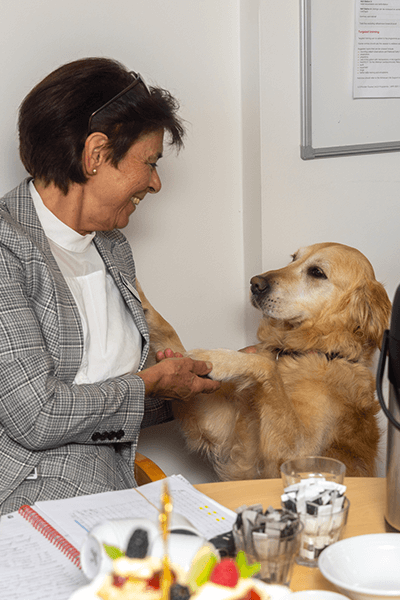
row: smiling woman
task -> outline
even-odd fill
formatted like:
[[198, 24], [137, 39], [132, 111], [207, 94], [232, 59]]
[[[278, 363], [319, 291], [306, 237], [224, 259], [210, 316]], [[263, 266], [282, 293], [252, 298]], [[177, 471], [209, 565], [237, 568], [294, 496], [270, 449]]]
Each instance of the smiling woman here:
[[136, 485], [134, 476], [135, 452], [140, 429], [173, 418], [167, 398], [188, 400], [197, 392], [214, 391], [220, 384], [203, 377], [211, 371], [207, 363], [173, 355], [166, 349], [154, 366], [144, 369], [149, 350], [149, 331], [136, 287], [135, 267], [130, 246], [119, 229], [126, 226], [132, 213], [148, 193], [157, 193], [162, 188], [156, 165], [163, 152], [164, 134], [172, 145], [181, 148], [184, 132], [175, 98], [159, 87], [148, 88], [141, 77], [115, 61], [103, 58], [87, 58], [61, 66], [39, 83], [22, 102], [19, 117], [20, 158], [31, 176], [0, 200], [0, 363], [2, 374], [0, 385], [0, 470], [4, 475], [0, 484], [0, 512], [4, 514], [38, 501], [126, 488]]
[[156, 162], [162, 155], [164, 131], [160, 130], [142, 136], [132, 145], [116, 167], [108, 160], [107, 137], [104, 133], [93, 133], [87, 138], [83, 152], [84, 170], [88, 177], [86, 184], [70, 186], [67, 203], [64, 194], [54, 183], [47, 184], [40, 180], [35, 180], [35, 186], [47, 208], [71, 228], [83, 235], [96, 231], [106, 231], [127, 226], [130, 216], [147, 193], [157, 193], [161, 188], [161, 182], [156, 169]]

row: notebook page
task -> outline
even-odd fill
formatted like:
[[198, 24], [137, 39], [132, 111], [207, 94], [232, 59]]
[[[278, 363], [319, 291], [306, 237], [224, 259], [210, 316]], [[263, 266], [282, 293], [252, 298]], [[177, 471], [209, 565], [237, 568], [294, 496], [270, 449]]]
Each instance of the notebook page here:
[[[45, 501], [37, 502], [34, 508], [61, 533], [66, 532], [65, 536], [79, 551], [88, 532], [98, 523], [106, 520], [132, 518], [146, 518], [157, 521], [162, 489], [164, 479], [132, 489], [110, 492], [53, 501]], [[203, 536], [208, 539], [230, 530], [236, 519], [236, 513], [222, 506], [197, 490], [181, 475], [174, 475], [167, 478], [175, 512], [179, 513], [186, 517]]]
[[0, 597], [9, 600], [67, 600], [74, 591], [88, 582], [82, 572], [67, 559], [63, 554], [20, 515], [15, 513], [1, 517], [0, 528], [0, 554], [1, 558], [0, 575]]
[[[235, 512], [221, 505], [204, 494], [200, 492], [181, 475], [173, 475], [167, 478], [170, 494], [172, 498], [173, 508], [175, 512], [184, 515], [192, 524], [206, 539], [210, 539], [217, 535], [224, 533], [231, 530], [237, 516]], [[140, 492], [151, 502], [156, 506], [160, 508], [160, 498], [164, 479], [139, 487]]]
[[144, 498], [133, 489], [128, 489], [66, 499], [51, 501], [39, 501], [33, 507], [61, 533], [66, 532], [65, 536], [79, 551], [88, 533], [96, 524], [106, 520], [132, 518], [145, 518], [153, 520], [158, 519], [158, 510]]

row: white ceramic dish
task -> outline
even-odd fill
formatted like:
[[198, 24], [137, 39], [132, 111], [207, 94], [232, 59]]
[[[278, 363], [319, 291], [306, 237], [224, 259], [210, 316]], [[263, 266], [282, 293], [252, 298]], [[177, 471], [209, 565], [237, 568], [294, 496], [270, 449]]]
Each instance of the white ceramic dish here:
[[318, 566], [324, 577], [336, 586], [339, 591], [354, 600], [400, 600], [400, 533], [387, 533], [385, 534], [372, 534], [354, 537], [342, 540], [326, 548], [319, 557]]
[[[90, 584], [79, 589], [70, 596], [69, 600], [99, 600], [99, 597], [96, 592], [101, 586], [104, 576], [99, 576], [93, 580]], [[290, 595], [290, 599], [293, 595], [289, 589], [283, 586], [277, 585], [269, 585], [258, 580], [254, 580], [254, 588], [268, 593], [270, 596], [271, 600], [283, 600]], [[321, 600], [341, 600], [338, 598], [321, 598]]]

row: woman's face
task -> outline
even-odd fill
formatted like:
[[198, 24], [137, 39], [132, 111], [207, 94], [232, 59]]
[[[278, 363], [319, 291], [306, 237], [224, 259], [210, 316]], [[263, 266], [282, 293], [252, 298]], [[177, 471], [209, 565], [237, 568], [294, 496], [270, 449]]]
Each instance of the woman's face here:
[[82, 213], [79, 232], [102, 231], [125, 227], [128, 223], [130, 215], [135, 211], [138, 204], [149, 193], [157, 193], [161, 188], [161, 182], [156, 169], [158, 159], [162, 157], [164, 131], [162, 130], [145, 135], [133, 144], [125, 156], [119, 163], [117, 167], [113, 166], [110, 161], [103, 162], [99, 167], [96, 174], [91, 177]]

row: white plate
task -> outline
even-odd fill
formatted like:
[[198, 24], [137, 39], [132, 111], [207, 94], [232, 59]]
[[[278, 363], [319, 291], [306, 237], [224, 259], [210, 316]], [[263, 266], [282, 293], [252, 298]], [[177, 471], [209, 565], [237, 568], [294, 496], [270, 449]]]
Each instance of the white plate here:
[[355, 600], [400, 600], [400, 533], [386, 533], [384, 534], [372, 534], [353, 537], [342, 540], [326, 548], [319, 557], [318, 566], [324, 577], [336, 586], [340, 592]]

